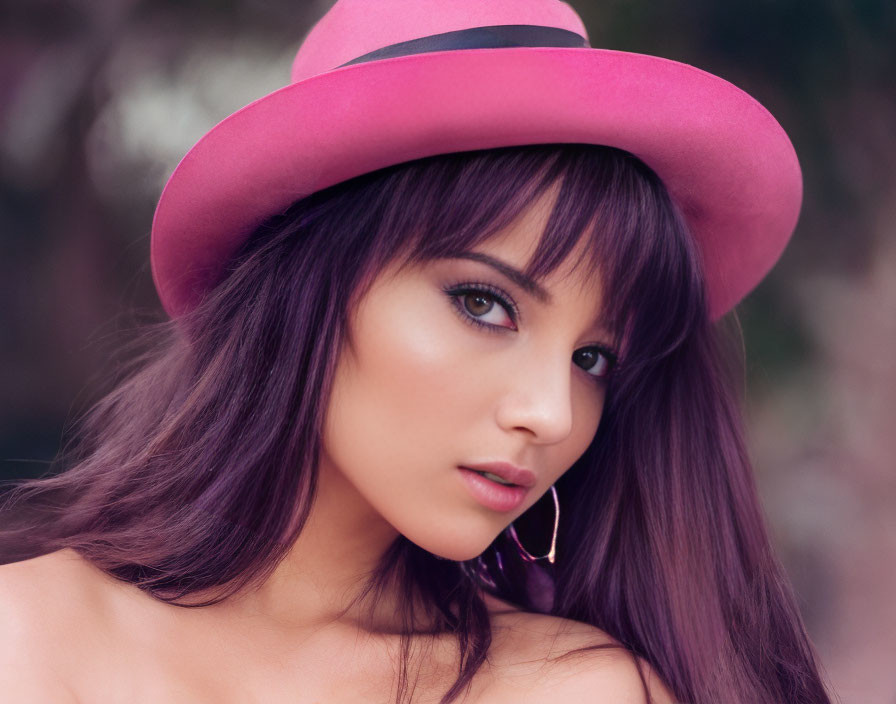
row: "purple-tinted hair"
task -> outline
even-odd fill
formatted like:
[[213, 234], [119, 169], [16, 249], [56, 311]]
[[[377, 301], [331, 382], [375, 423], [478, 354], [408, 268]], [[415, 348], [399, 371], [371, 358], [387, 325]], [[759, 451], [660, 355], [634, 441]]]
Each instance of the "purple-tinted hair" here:
[[[528, 609], [596, 625], [653, 666], [679, 700], [691, 704], [830, 704], [789, 583], [770, 547], [745, 446], [740, 409], [743, 359], [735, 324], [709, 321], [698, 248], [658, 176], [636, 158], [615, 148], [560, 143], [441, 155], [375, 171], [311, 195], [261, 225], [232, 260], [224, 277], [196, 309], [178, 320], [146, 325], [107, 394], [81, 418], [58, 458], [63, 471], [38, 479], [10, 483], [0, 507], [0, 563], [14, 562], [69, 547], [111, 575], [173, 605], [196, 608], [218, 602], [268, 577], [302, 530], [315, 494], [322, 423], [351, 308], [384, 267], [394, 261], [421, 262], [471, 249], [503, 228], [560, 178], [559, 196], [527, 273], [539, 279], [556, 269], [584, 235], [591, 246], [583, 264], [599, 274], [606, 296], [603, 312], [615, 335], [621, 358], [610, 378], [600, 425], [589, 448], [556, 483], [562, 509], [555, 568], [548, 570], [523, 561], [504, 533], [476, 560], [461, 563], [436, 557], [399, 535], [360, 595], [375, 600], [389, 582], [404, 590], [402, 621], [413, 634], [415, 604], [425, 604], [435, 632], [456, 634], [462, 655], [458, 677], [441, 702], [457, 701], [484, 660], [492, 637], [481, 589]], [[521, 535], [548, 536], [553, 525], [538, 504], [517, 522]], [[406, 694], [410, 637], [406, 637], [397, 700]], [[187, 603], [187, 596], [209, 593], [214, 597]]]

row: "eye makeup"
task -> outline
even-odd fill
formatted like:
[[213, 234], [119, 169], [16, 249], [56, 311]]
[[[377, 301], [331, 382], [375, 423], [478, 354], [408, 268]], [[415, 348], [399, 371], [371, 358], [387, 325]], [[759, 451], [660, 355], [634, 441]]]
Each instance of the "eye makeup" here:
[[601, 374], [593, 374], [588, 370], [593, 367], [586, 368], [579, 366], [587, 373], [598, 380], [606, 379], [613, 371], [617, 363], [617, 357], [616, 353], [609, 349], [604, 347], [591, 345], [593, 346], [587, 346], [576, 351], [574, 357], [578, 356], [581, 357], [581, 353], [590, 353], [596, 350], [606, 363], [606, 371]]
[[[472, 325], [490, 332], [515, 331], [521, 318], [520, 310], [511, 296], [501, 288], [492, 284], [482, 282], [466, 281], [443, 287], [443, 291], [449, 298], [454, 309], [462, 319]], [[465, 296], [474, 294], [493, 301], [503, 308], [514, 327], [510, 327], [484, 322], [466, 309], [462, 301]], [[605, 345], [588, 345], [576, 351], [576, 356], [581, 356], [580, 353], [595, 350], [605, 359], [607, 368], [605, 373], [598, 375], [592, 374], [585, 368], [578, 365], [583, 371], [599, 381], [607, 378], [612, 372], [617, 363], [618, 357], [617, 351]]]
[[[521, 319], [518, 307], [508, 293], [496, 286], [482, 282], [464, 282], [445, 287], [444, 291], [449, 297], [453, 305], [465, 320], [477, 326], [491, 330], [516, 330], [517, 323]], [[514, 326], [511, 328], [484, 322], [465, 309], [462, 302], [463, 297], [473, 294], [477, 294], [485, 298], [494, 300], [504, 309]]]

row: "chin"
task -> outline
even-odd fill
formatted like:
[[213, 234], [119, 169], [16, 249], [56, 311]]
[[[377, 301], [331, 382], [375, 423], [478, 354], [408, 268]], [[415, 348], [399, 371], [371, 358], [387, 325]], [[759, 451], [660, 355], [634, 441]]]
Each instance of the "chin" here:
[[408, 534], [407, 538], [423, 549], [440, 558], [456, 561], [465, 561], [474, 559], [483, 553], [491, 544], [495, 538], [496, 534], [477, 534], [472, 531], [462, 536], [457, 535], [427, 536], [427, 539], [415, 539]]

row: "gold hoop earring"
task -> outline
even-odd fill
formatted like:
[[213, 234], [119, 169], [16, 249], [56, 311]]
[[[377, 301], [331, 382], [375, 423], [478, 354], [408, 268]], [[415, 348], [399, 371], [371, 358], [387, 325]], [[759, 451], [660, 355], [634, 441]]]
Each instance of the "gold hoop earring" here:
[[533, 556], [522, 546], [512, 522], [506, 529], [516, 544], [524, 560], [531, 562], [546, 558], [550, 564], [554, 564], [556, 555], [555, 551], [559, 522], [559, 502], [557, 493], [553, 483], [550, 488], [553, 498], [555, 513], [553, 532], [550, 549], [546, 555], [542, 556]]

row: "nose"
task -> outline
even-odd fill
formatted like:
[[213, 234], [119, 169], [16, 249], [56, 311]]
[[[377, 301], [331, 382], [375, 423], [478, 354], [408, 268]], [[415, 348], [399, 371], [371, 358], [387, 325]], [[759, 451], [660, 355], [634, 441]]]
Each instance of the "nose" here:
[[550, 444], [559, 442], [570, 436], [573, 420], [571, 386], [572, 360], [567, 352], [533, 352], [526, 361], [508, 369], [504, 391], [496, 409], [496, 421], [501, 428], [509, 432], [521, 429], [530, 433], [537, 444]]

